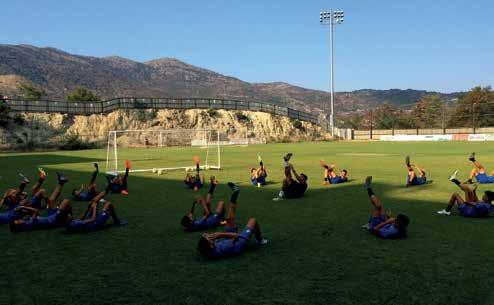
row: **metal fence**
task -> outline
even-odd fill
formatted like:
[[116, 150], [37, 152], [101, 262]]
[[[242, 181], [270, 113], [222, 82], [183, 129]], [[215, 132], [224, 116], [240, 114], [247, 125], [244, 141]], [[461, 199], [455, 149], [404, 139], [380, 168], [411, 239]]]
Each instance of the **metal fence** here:
[[232, 100], [191, 98], [185, 99], [163, 98], [145, 98], [125, 97], [123, 98], [117, 98], [105, 101], [87, 102], [49, 101], [48, 100], [34, 101], [30, 101], [10, 99], [5, 100], [12, 111], [23, 112], [52, 113], [63, 113], [79, 115], [86, 115], [108, 113], [116, 110], [127, 109], [208, 109], [241, 110], [257, 111], [269, 113], [303, 121], [319, 124], [319, 119], [318, 115], [304, 112], [297, 110], [268, 103]]

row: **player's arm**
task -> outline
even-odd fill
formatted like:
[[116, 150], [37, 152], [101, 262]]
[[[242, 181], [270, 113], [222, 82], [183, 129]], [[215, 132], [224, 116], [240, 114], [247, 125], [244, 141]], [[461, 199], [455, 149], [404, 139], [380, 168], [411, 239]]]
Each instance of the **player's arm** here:
[[379, 233], [382, 228], [387, 225], [390, 224], [394, 223], [395, 219], [396, 218], [388, 218], [385, 222], [381, 223], [375, 227], [374, 228], [374, 233]]
[[91, 210], [93, 203], [89, 203], [86, 210], [79, 218], [79, 220], [81, 220], [85, 219]]
[[239, 235], [238, 233], [222, 232], [218, 232], [211, 234], [207, 237], [211, 240], [215, 240], [221, 238], [226, 238], [235, 239], [239, 237]]
[[189, 212], [188, 216], [191, 217], [193, 217], [193, 214], [195, 209], [196, 201], [198, 200], [194, 200], [190, 209]]
[[92, 212], [91, 218], [87, 219], [83, 219], [84, 223], [88, 223], [93, 222], [96, 220], [97, 214], [97, 204], [92, 204], [91, 208]]
[[36, 209], [31, 207], [25, 206], [20, 206], [15, 208], [16, 211], [22, 211], [26, 212], [33, 218], [37, 217], [39, 213], [40, 212]]
[[290, 166], [291, 170], [297, 181], [302, 182], [301, 179], [301, 178], [295, 170], [291, 164]]

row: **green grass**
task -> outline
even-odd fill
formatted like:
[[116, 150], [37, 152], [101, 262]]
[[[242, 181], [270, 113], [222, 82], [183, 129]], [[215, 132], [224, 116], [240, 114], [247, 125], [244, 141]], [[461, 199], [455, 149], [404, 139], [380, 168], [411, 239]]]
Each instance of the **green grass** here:
[[[223, 170], [213, 172], [222, 183], [216, 192], [216, 199], [228, 199], [227, 181], [240, 182], [242, 187], [237, 216], [242, 225], [250, 215], [258, 218], [265, 235], [271, 242], [267, 247], [250, 251], [239, 257], [213, 262], [205, 261], [197, 255], [196, 248], [199, 233], [186, 233], [179, 227], [179, 220], [190, 206], [194, 194], [182, 186], [183, 171], [170, 172], [160, 176], [152, 174], [135, 174], [130, 177], [130, 193], [128, 197], [109, 195], [121, 216], [129, 221], [129, 225], [87, 234], [68, 235], [61, 229], [12, 234], [6, 226], [0, 229], [0, 248], [2, 252], [0, 284], [0, 304], [284, 304], [494, 304], [493, 219], [466, 219], [455, 214], [449, 217], [436, 215], [436, 211], [444, 207], [450, 194], [458, 188], [446, 179], [453, 169], [460, 168], [463, 179], [471, 168], [467, 158], [472, 149], [478, 153], [478, 159], [494, 169], [494, 146], [484, 143], [312, 143], [263, 145], [246, 147], [225, 148], [222, 153]], [[64, 189], [64, 195], [69, 196], [72, 187], [88, 180], [95, 159], [103, 165], [107, 152], [100, 150], [0, 155], [1, 180], [0, 186], [3, 190], [18, 183], [17, 171], [23, 171], [33, 177], [36, 165], [44, 166], [48, 173], [46, 188], [50, 190], [54, 185], [54, 171], [64, 171], [72, 180]], [[359, 228], [368, 218], [371, 208], [361, 182], [368, 175], [374, 175], [375, 192], [394, 213], [405, 213], [410, 217], [409, 238], [405, 240], [380, 240]], [[304, 199], [271, 202], [278, 191], [282, 177], [282, 155], [288, 151], [294, 152], [293, 163], [295, 168], [309, 176], [309, 189]], [[403, 164], [406, 153], [425, 168], [434, 183], [422, 187], [404, 188], [406, 170]], [[322, 187], [320, 158], [337, 163], [337, 168], [347, 168], [352, 182], [342, 185]], [[272, 183], [260, 190], [249, 185], [249, 169], [256, 165], [258, 152], [264, 157]], [[165, 155], [168, 160], [181, 160], [188, 150], [177, 150]], [[84, 204], [75, 204], [78, 211], [84, 209]], [[488, 190], [490, 186], [481, 185], [480, 191]], [[104, 179], [101, 175], [98, 180], [102, 186]]]

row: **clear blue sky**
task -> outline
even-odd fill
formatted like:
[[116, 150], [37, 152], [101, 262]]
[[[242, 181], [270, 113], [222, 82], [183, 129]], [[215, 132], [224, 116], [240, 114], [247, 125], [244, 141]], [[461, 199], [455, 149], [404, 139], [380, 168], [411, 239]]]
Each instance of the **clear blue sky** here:
[[118, 55], [139, 61], [144, 61], [161, 57], [174, 57], [183, 61], [251, 82], [264, 82], [281, 81], [309, 88], [328, 90], [329, 74], [329, 28], [319, 25], [319, 10], [324, 9], [344, 9], [346, 14], [345, 23], [335, 28], [335, 86], [337, 91], [371, 88], [381, 89], [396, 88], [408, 88], [434, 90], [448, 92], [468, 89], [476, 85], [494, 85], [494, 2], [490, 0], [465, 1], [445, 0], [416, 0], [412, 1], [388, 0], [295, 1], [269, 0], [230, 1], [226, 0], [188, 1], [134, 1], [98, 0], [30, 1], [17, 0], [2, 4], [0, 35], [0, 44], [26, 44], [55, 47], [72, 53], [95, 56]]

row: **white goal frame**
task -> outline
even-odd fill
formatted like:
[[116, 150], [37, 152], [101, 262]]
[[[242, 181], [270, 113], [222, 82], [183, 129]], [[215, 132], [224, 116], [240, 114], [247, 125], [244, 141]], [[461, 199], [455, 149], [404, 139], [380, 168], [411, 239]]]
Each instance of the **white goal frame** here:
[[[108, 132], [108, 138], [106, 160], [106, 173], [123, 173], [123, 170], [108, 170], [110, 165], [110, 158], [113, 154], [114, 169], [118, 169], [118, 134], [131, 133], [141, 133], [145, 132], [154, 133], [159, 133], [158, 143], [158, 147], [166, 147], [163, 142], [163, 135], [173, 134], [178, 131], [183, 132], [204, 132], [209, 136], [205, 140], [205, 145], [193, 145], [193, 143], [189, 146], [201, 146], [206, 149], [206, 158], [200, 168], [204, 170], [212, 169], [219, 170], [221, 169], [221, 149], [220, 134], [218, 130], [208, 129], [170, 129], [156, 130], [151, 129], [147, 130], [113, 130]], [[162, 167], [139, 169], [132, 169], [128, 172], [148, 172], [185, 169], [183, 170], [195, 169], [195, 167], [189, 166], [178, 166], [176, 167]], [[214, 165], [208, 164], [210, 153], [210, 148], [217, 148], [217, 153], [218, 163]], [[216, 144], [211, 137], [211, 132], [216, 132]]]

